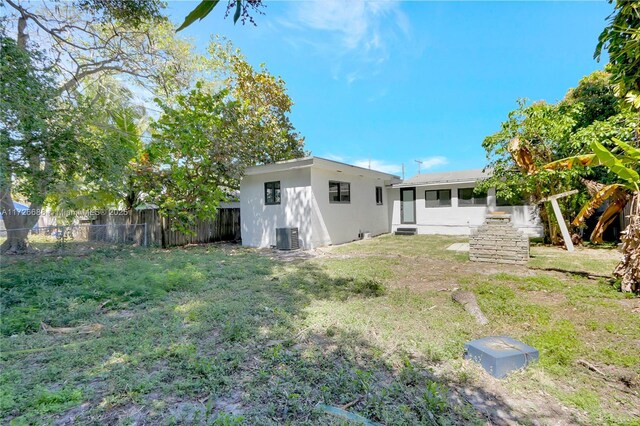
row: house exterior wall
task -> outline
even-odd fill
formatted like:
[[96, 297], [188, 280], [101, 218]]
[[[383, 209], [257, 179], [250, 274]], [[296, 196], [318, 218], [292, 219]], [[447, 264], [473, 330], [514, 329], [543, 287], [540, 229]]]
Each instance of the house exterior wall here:
[[[287, 227], [297, 227], [299, 231], [300, 245], [305, 249], [313, 247], [312, 242], [312, 228], [311, 224], [312, 210], [310, 178], [310, 167], [299, 169], [245, 176], [242, 180], [240, 188], [241, 228], [242, 245], [256, 247], [265, 247], [276, 246], [276, 228]], [[264, 183], [273, 181], [280, 181], [281, 193], [281, 203], [277, 205], [265, 205]]]
[[[369, 176], [365, 171], [363, 175], [327, 170], [314, 166], [297, 169], [248, 175], [241, 180], [240, 195], [242, 245], [254, 247], [270, 247], [276, 244], [275, 229], [282, 227], [297, 227], [299, 231], [300, 244], [302, 248], [307, 249], [357, 240], [361, 232], [369, 232], [375, 235], [389, 232], [390, 226], [387, 193], [382, 177]], [[329, 198], [329, 181], [350, 182], [350, 203], [330, 203]], [[264, 183], [280, 180], [281, 194], [281, 203], [277, 205], [265, 205]], [[376, 186], [382, 187], [383, 205], [376, 205]]]
[[[240, 189], [241, 229], [243, 245], [255, 247], [270, 247], [276, 244], [276, 227], [298, 227], [300, 247], [307, 249], [357, 240], [360, 234], [367, 232], [373, 235], [396, 231], [399, 227], [416, 227], [419, 234], [435, 234], [468, 235], [483, 224], [488, 213], [496, 211], [503, 211], [511, 214], [512, 224], [529, 236], [542, 236], [542, 228], [535, 206], [496, 206], [495, 190], [489, 190], [486, 205], [459, 206], [457, 189], [474, 187], [474, 183], [426, 184], [414, 186], [416, 194], [415, 207], [416, 224], [401, 224], [400, 188], [389, 186], [399, 180], [393, 176], [322, 159], [307, 158], [288, 163], [259, 166], [250, 170], [242, 180]], [[426, 207], [425, 190], [451, 189], [451, 207]], [[350, 183], [350, 203], [332, 203], [329, 199], [329, 181], [346, 182]], [[281, 203], [276, 205], [266, 205], [265, 200], [265, 182], [280, 181]], [[382, 206], [376, 203], [376, 187], [382, 187]]]
[[[313, 212], [319, 216], [313, 219], [314, 226], [312, 239], [316, 247], [331, 244], [340, 244], [358, 239], [360, 232], [369, 232], [373, 235], [376, 235], [389, 232], [388, 205], [388, 196], [383, 177], [355, 174], [325, 170], [315, 166], [311, 171], [311, 184], [314, 201], [318, 208]], [[330, 203], [329, 198], [329, 181], [350, 182], [350, 203]], [[376, 186], [382, 187], [383, 202], [381, 206], [376, 203]]]
[[[392, 188], [388, 190], [391, 207], [391, 231], [395, 232], [397, 228], [408, 227], [416, 227], [419, 234], [469, 235], [471, 231], [484, 223], [487, 213], [495, 211], [504, 211], [512, 214], [512, 224], [526, 234], [532, 236], [541, 236], [543, 232], [535, 206], [496, 206], [495, 189], [489, 189], [487, 196], [487, 204], [482, 206], [460, 206], [458, 202], [458, 188], [471, 188], [475, 185], [469, 183], [449, 184], [415, 186], [416, 194], [416, 224], [401, 224], [400, 188]], [[426, 207], [425, 196], [425, 190], [451, 189], [451, 207]]]

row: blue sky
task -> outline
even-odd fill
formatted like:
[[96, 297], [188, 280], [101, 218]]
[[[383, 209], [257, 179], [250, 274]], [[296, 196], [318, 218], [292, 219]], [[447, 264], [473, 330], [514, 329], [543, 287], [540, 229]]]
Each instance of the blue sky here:
[[[593, 51], [612, 6], [605, 2], [458, 2], [330, 0], [266, 2], [265, 15], [255, 17], [257, 25], [233, 25], [231, 17], [223, 20], [224, 8], [219, 6], [206, 18], [181, 33], [192, 38], [199, 49], [204, 49], [213, 33], [223, 35], [232, 41], [254, 66], [264, 62], [271, 73], [282, 77], [295, 104], [291, 118], [296, 128], [306, 139], [306, 147], [312, 154], [367, 167], [399, 174], [404, 162], [407, 177], [418, 173], [417, 159], [423, 161], [422, 172], [482, 168], [486, 160], [481, 144], [484, 137], [498, 130], [507, 113], [515, 108], [517, 98], [556, 102], [584, 76], [605, 66], [593, 60]], [[197, 2], [169, 2], [169, 14], [179, 24]]]

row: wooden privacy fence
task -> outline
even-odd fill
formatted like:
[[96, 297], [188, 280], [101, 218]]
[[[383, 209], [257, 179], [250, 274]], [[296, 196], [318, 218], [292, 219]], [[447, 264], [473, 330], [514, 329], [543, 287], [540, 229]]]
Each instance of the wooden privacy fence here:
[[198, 220], [190, 229], [193, 233], [187, 234], [172, 230], [172, 220], [161, 216], [157, 209], [150, 209], [126, 211], [110, 211], [106, 213], [100, 213], [91, 223], [95, 225], [121, 225], [130, 224], [144, 225], [145, 231], [135, 237], [141, 240], [135, 242], [140, 245], [155, 245], [163, 247], [179, 246], [188, 244], [205, 243], [221, 241], [232, 241], [240, 239], [240, 208], [219, 208], [214, 220]]

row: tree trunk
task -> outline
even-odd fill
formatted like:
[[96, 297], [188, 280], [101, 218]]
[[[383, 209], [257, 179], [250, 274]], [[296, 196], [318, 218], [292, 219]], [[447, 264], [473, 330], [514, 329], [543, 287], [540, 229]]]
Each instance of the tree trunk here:
[[621, 290], [625, 292], [631, 292], [640, 293], [640, 193], [635, 192], [631, 201], [629, 224], [623, 233], [622, 242], [622, 248], [623, 258], [614, 271], [615, 276], [622, 278]]
[[21, 229], [16, 230], [7, 230], [7, 239], [0, 246], [0, 254], [6, 255], [17, 254], [26, 254], [34, 252], [35, 250], [29, 243], [27, 238], [29, 230]]
[[20, 212], [15, 209], [13, 200], [10, 192], [11, 188], [10, 185], [3, 185], [0, 198], [0, 204], [2, 212], [2, 219], [4, 223], [7, 234], [7, 238], [0, 246], [0, 254], [25, 254], [36, 251], [29, 245], [28, 238], [28, 233], [39, 220], [39, 213], [41, 209], [41, 205], [32, 204], [29, 208], [27, 212]]

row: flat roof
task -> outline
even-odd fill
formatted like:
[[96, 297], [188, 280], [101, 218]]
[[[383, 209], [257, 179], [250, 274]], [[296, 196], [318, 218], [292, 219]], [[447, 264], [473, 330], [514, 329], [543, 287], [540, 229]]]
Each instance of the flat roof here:
[[309, 156], [295, 159], [248, 167], [244, 173], [248, 175], [255, 175], [259, 174], [291, 170], [315, 166], [323, 169], [360, 175], [364, 173], [368, 174], [381, 175], [389, 179], [400, 180], [400, 177], [387, 173], [375, 170], [352, 165], [346, 163], [315, 156]]
[[471, 169], [469, 170], [453, 171], [447, 172], [429, 173], [419, 174], [392, 186], [395, 187], [418, 186], [440, 185], [443, 184], [472, 183], [491, 177], [491, 171], [480, 169]]

